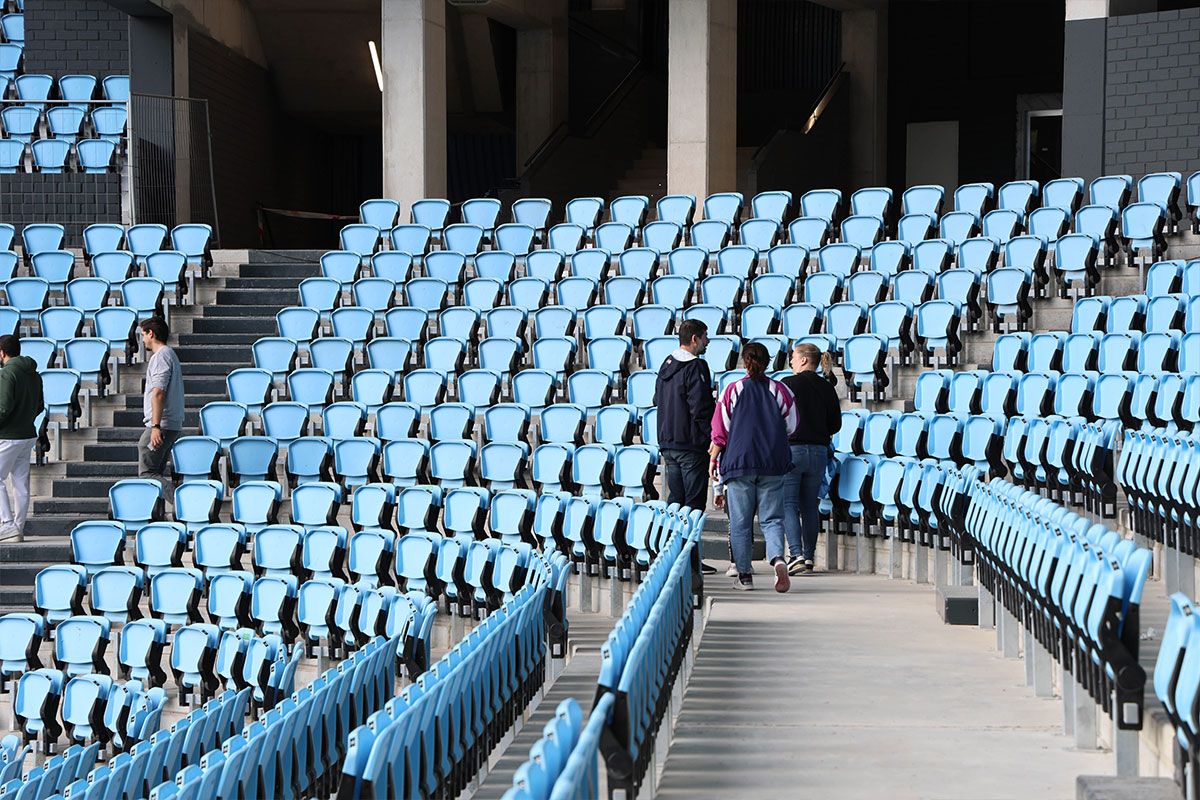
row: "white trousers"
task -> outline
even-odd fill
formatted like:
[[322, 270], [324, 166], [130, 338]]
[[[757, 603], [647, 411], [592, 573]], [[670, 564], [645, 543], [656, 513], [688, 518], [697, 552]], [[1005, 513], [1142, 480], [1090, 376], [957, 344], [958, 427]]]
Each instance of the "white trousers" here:
[[[14, 524], [19, 532], [23, 531], [29, 508], [30, 491], [29, 487], [30, 459], [32, 449], [36, 442], [35, 438], [17, 440], [0, 440], [0, 525]], [[9, 489], [7, 484], [11, 484], [13, 499], [10, 504]]]

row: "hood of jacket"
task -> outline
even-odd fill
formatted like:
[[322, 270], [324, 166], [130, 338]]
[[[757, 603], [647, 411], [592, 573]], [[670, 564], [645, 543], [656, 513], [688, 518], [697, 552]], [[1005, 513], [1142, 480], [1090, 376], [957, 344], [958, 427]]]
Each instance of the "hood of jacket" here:
[[699, 358], [690, 352], [682, 348], [677, 348], [668, 357], [663, 364], [660, 370], [660, 378], [666, 381], [670, 381], [683, 369]]

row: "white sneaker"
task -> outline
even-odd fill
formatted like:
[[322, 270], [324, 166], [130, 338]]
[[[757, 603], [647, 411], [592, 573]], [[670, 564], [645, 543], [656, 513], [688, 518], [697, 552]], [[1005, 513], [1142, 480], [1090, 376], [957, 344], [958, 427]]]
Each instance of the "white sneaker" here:
[[732, 563], [731, 562], [725, 573], [726, 577], [737, 577], [739, 573], [738, 572], [736, 564]]
[[13, 522], [0, 524], [0, 539], [10, 538], [20, 536], [21, 532]]

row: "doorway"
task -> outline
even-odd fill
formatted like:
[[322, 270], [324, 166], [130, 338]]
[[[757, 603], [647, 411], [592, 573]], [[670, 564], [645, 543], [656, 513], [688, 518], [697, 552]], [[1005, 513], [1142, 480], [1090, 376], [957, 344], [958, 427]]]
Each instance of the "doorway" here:
[[1062, 109], [1027, 111], [1025, 137], [1025, 174], [1027, 178], [1038, 181], [1042, 186], [1048, 181], [1061, 177], [1062, 157]]

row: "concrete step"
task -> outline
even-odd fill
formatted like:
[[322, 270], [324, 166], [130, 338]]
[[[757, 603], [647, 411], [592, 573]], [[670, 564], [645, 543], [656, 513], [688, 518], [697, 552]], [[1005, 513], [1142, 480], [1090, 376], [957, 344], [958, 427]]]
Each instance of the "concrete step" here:
[[33, 600], [34, 596], [32, 584], [20, 587], [0, 585], [0, 614], [14, 611], [28, 613], [33, 610]]
[[48, 556], [44, 558], [39, 557], [36, 561], [17, 563], [5, 563], [0, 566], [0, 573], [3, 577], [2, 583], [5, 588], [24, 587], [33, 587], [38, 573], [48, 565], [58, 563], [69, 563], [71, 558], [69, 546], [65, 554]]
[[65, 464], [67, 478], [115, 478], [136, 477], [138, 473], [138, 464], [134, 462], [114, 462], [110, 463], [98, 462], [83, 462]]
[[117, 417], [120, 416], [120, 427], [101, 428], [97, 432], [97, 443], [119, 443], [128, 444], [137, 442], [144, 431], [143, 419], [140, 411], [131, 413], [126, 411], [116, 411], [114, 415], [114, 423], [118, 423]]
[[[58, 514], [47, 513], [36, 516], [30, 516], [26, 523], [25, 536], [27, 540], [34, 539], [38, 540], [68, 535], [75, 526], [82, 522], [95, 519], [102, 519], [107, 517], [107, 510], [101, 513]], [[36, 510], [39, 503], [36, 499], [34, 505]]]
[[215, 333], [206, 332], [200, 333], [182, 334], [179, 338], [179, 348], [197, 347], [220, 348], [242, 345], [251, 345], [261, 337], [258, 333], [228, 332]]
[[277, 331], [274, 314], [264, 314], [260, 316], [232, 317], [214, 316], [197, 318], [192, 325], [193, 334], [207, 334], [236, 333], [253, 334], [257, 337], [274, 335]]
[[54, 482], [54, 501], [72, 498], [105, 498], [106, 505], [109, 490], [115, 482], [114, 476], [95, 476], [91, 477], [76, 477], [69, 480], [59, 480]]
[[203, 310], [200, 319], [227, 318], [268, 318], [272, 320], [281, 308], [294, 304], [293, 300], [282, 303], [234, 305], [206, 306]]
[[248, 358], [244, 361], [240, 362], [224, 361], [202, 362], [184, 363], [183, 368], [187, 376], [226, 376], [236, 369], [252, 366], [252, 359]]
[[0, 564], [17, 564], [40, 561], [48, 563], [58, 560], [69, 560], [71, 553], [69, 537], [63, 536], [52, 537], [48, 536], [33, 540], [28, 540], [16, 542], [0, 542]]
[[276, 304], [280, 307], [296, 304], [297, 298], [297, 292], [293, 289], [227, 289], [216, 292], [216, 301], [218, 305], [226, 306], [233, 305], [253, 305], [258, 306], [270, 304]]
[[[126, 441], [136, 442], [140, 437], [143, 427], [143, 414], [140, 407], [136, 410], [119, 411], [114, 413], [114, 423], [130, 428], [135, 428], [139, 431], [137, 436], [132, 436]], [[183, 431], [187, 432], [196, 430], [199, 426], [199, 410], [201, 406], [190, 407], [185, 411]], [[217, 399], [226, 400], [225, 396], [221, 396]]]
[[[59, 515], [77, 520], [82, 519], [106, 519], [110, 510], [107, 495], [100, 497], [58, 497], [50, 499], [37, 499], [33, 501], [32, 515]], [[78, 521], [72, 523], [64, 530], [60, 528], [60, 533], [69, 533], [70, 528]]]
[[193, 364], [206, 362], [211, 363], [218, 362], [227, 364], [231, 362], [245, 366], [250, 364], [252, 360], [252, 351], [249, 345], [241, 346], [234, 345], [226, 347], [214, 347], [182, 346], [174, 349], [185, 371]]
[[138, 455], [136, 443], [98, 443], [84, 446], [84, 459], [89, 462], [108, 462], [129, 463], [136, 462]]
[[[305, 276], [273, 276], [271, 277], [243, 277], [226, 279], [224, 289], [288, 289], [297, 290], [300, 282]], [[319, 267], [316, 273], [319, 274]]]
[[212, 376], [191, 376], [185, 375], [184, 384], [186, 394], [224, 394], [227, 390], [226, 380], [222, 377]]
[[301, 279], [320, 275], [319, 258], [321, 254], [317, 252], [311, 262], [277, 263], [255, 263], [242, 265], [239, 271], [239, 278], [286, 278]]

